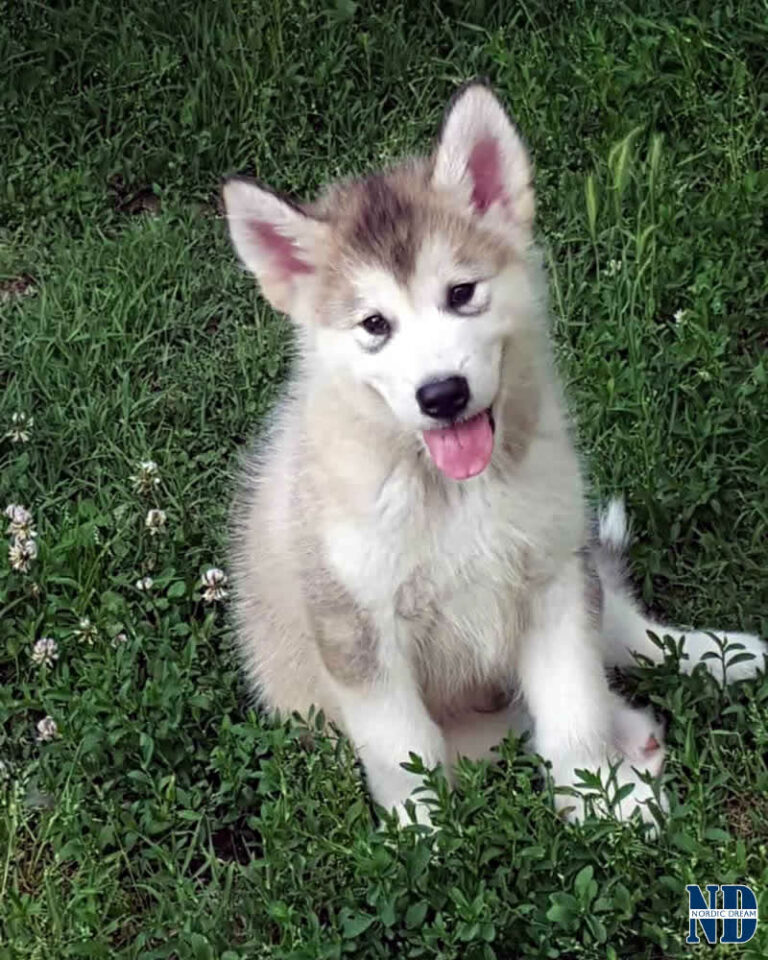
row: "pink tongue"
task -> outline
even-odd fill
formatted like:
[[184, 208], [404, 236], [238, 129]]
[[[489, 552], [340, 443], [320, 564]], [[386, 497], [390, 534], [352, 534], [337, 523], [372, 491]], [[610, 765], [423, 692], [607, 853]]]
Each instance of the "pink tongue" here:
[[468, 420], [443, 428], [423, 431], [423, 435], [433, 461], [440, 470], [449, 477], [456, 480], [464, 480], [481, 473], [489, 463], [493, 450], [494, 440], [488, 410]]

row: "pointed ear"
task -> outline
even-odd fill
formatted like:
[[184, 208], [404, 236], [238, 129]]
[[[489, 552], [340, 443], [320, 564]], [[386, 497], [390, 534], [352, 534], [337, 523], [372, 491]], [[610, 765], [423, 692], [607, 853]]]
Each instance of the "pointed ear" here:
[[447, 108], [434, 159], [433, 187], [447, 191], [476, 216], [481, 217], [488, 226], [502, 231], [518, 227], [529, 233], [533, 223], [534, 203], [530, 164], [525, 146], [503, 107], [489, 88], [480, 83], [473, 83], [458, 92]]
[[319, 264], [326, 228], [324, 224], [305, 213], [298, 207], [248, 179], [233, 176], [224, 183], [222, 194], [232, 242], [242, 262], [256, 277], [264, 294], [276, 309], [290, 314], [295, 301], [298, 284], [316, 272]]

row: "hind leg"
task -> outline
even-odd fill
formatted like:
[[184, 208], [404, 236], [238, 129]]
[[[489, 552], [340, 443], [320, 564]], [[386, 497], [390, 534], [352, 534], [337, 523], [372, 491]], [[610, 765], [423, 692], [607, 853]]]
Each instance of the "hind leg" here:
[[[629, 796], [619, 801], [615, 809], [619, 819], [626, 819], [639, 804], [643, 810], [643, 819], [652, 822], [646, 811], [648, 801], [652, 801], [658, 805], [661, 811], [666, 812], [669, 806], [667, 797], [662, 790], [656, 798], [653, 781], [659, 778], [663, 768], [665, 757], [662, 725], [655, 719], [650, 711], [632, 708], [614, 693], [613, 698], [611, 730], [613, 745], [619, 757], [623, 759], [619, 774], [619, 784], [632, 783], [634, 788]], [[646, 775], [650, 778], [649, 783], [644, 780]]]
[[[449, 762], [454, 762], [460, 755], [475, 760], [498, 761], [498, 753], [493, 750], [510, 732], [518, 736], [533, 730], [532, 718], [521, 701], [516, 699], [499, 711], [488, 713], [471, 711], [445, 725], [444, 730]], [[619, 695], [611, 694], [611, 743], [616, 753], [625, 759], [623, 766], [637, 768], [640, 772], [650, 774], [655, 780], [662, 771], [665, 755], [662, 725], [647, 711], [631, 708]], [[633, 793], [636, 799], [642, 794], [642, 800], [653, 799], [653, 790], [637, 776], [626, 773], [621, 777], [624, 783], [629, 775], [636, 787]], [[662, 797], [661, 806], [666, 809], [666, 803]]]
[[[717, 630], [710, 631], [688, 630], [660, 624], [644, 616], [626, 588], [609, 584], [604, 586], [604, 601], [602, 634], [606, 666], [627, 667], [636, 665], [634, 654], [638, 654], [655, 663], [662, 663], [665, 654], [648, 636], [649, 631], [660, 638], [670, 636], [676, 644], [682, 643], [681, 673], [691, 673], [699, 663], [703, 663], [708, 671], [721, 683], [729, 683], [752, 678], [764, 669], [764, 657], [768, 652], [768, 645], [757, 636], [740, 632]], [[718, 640], [726, 644], [725, 668]], [[735, 663], [731, 662], [738, 654], [747, 655]]]
[[[625, 566], [625, 555], [629, 540], [628, 525], [623, 503], [614, 499], [600, 517], [598, 542], [593, 548], [592, 557], [597, 569], [603, 602], [601, 632], [606, 666], [634, 666], [636, 653], [655, 663], [663, 662], [664, 654], [648, 636], [649, 630], [659, 637], [671, 636], [677, 645], [682, 643], [681, 671], [690, 674], [700, 662], [721, 684], [752, 678], [765, 669], [765, 658], [768, 654], [768, 645], [758, 636], [741, 632], [718, 630], [713, 631], [689, 630], [660, 624], [646, 617], [632, 594]], [[718, 641], [732, 647], [726, 654], [724, 667]]]
[[655, 778], [659, 776], [664, 765], [665, 751], [662, 725], [655, 719], [650, 711], [630, 707], [618, 695], [614, 695], [614, 701], [612, 713], [612, 731], [613, 743], [617, 751], [634, 766], [649, 773]]
[[[633, 785], [632, 792], [613, 806], [614, 815], [621, 820], [629, 819], [634, 810], [640, 809], [642, 819], [656, 827], [648, 806], [649, 801], [656, 803], [662, 812], [668, 811], [668, 799], [662, 791], [656, 798], [653, 783], [661, 774], [664, 763], [663, 729], [649, 711], [632, 708], [616, 694], [611, 694], [610, 751], [617, 765], [617, 786]], [[518, 736], [533, 730], [533, 720], [522, 702], [514, 701], [501, 710], [491, 713], [473, 711], [457, 718], [443, 728], [449, 763], [454, 764], [461, 755], [473, 760], [499, 761], [499, 754], [494, 749], [510, 732]], [[584, 812], [584, 803], [563, 796], [561, 806], [573, 807], [568, 819], [582, 819]], [[595, 803], [595, 811], [603, 816], [609, 812], [598, 799]], [[609, 772], [603, 768], [601, 775], [605, 784]], [[615, 789], [609, 789], [608, 796], [612, 796]]]

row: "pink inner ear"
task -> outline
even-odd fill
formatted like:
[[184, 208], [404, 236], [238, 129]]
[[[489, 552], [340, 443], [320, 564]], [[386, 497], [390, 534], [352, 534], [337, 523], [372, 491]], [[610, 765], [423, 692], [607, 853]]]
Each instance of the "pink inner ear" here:
[[299, 256], [297, 245], [290, 239], [279, 233], [270, 222], [253, 220], [249, 223], [250, 228], [256, 235], [257, 241], [268, 253], [275, 268], [285, 277], [295, 274], [314, 273], [314, 267]]
[[484, 213], [493, 203], [504, 197], [504, 193], [501, 169], [501, 158], [497, 140], [488, 137], [478, 141], [472, 149], [467, 166], [473, 182], [472, 203], [480, 213]]

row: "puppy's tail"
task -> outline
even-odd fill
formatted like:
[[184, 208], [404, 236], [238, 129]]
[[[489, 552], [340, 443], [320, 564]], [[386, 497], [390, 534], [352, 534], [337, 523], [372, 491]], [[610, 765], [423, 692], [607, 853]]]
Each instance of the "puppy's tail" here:
[[648, 636], [649, 630], [660, 639], [671, 637], [679, 649], [682, 640], [681, 670], [690, 674], [700, 661], [721, 682], [731, 682], [751, 677], [764, 668], [764, 656], [768, 655], [768, 645], [755, 635], [719, 630], [706, 631], [681, 629], [660, 624], [644, 615], [630, 588], [626, 564], [626, 552], [630, 537], [625, 508], [622, 499], [612, 499], [600, 515], [597, 542], [594, 549], [593, 558], [601, 583], [603, 600], [602, 619], [602, 634], [606, 665], [619, 667], [635, 665], [634, 653], [657, 663], [663, 661], [664, 653]]

